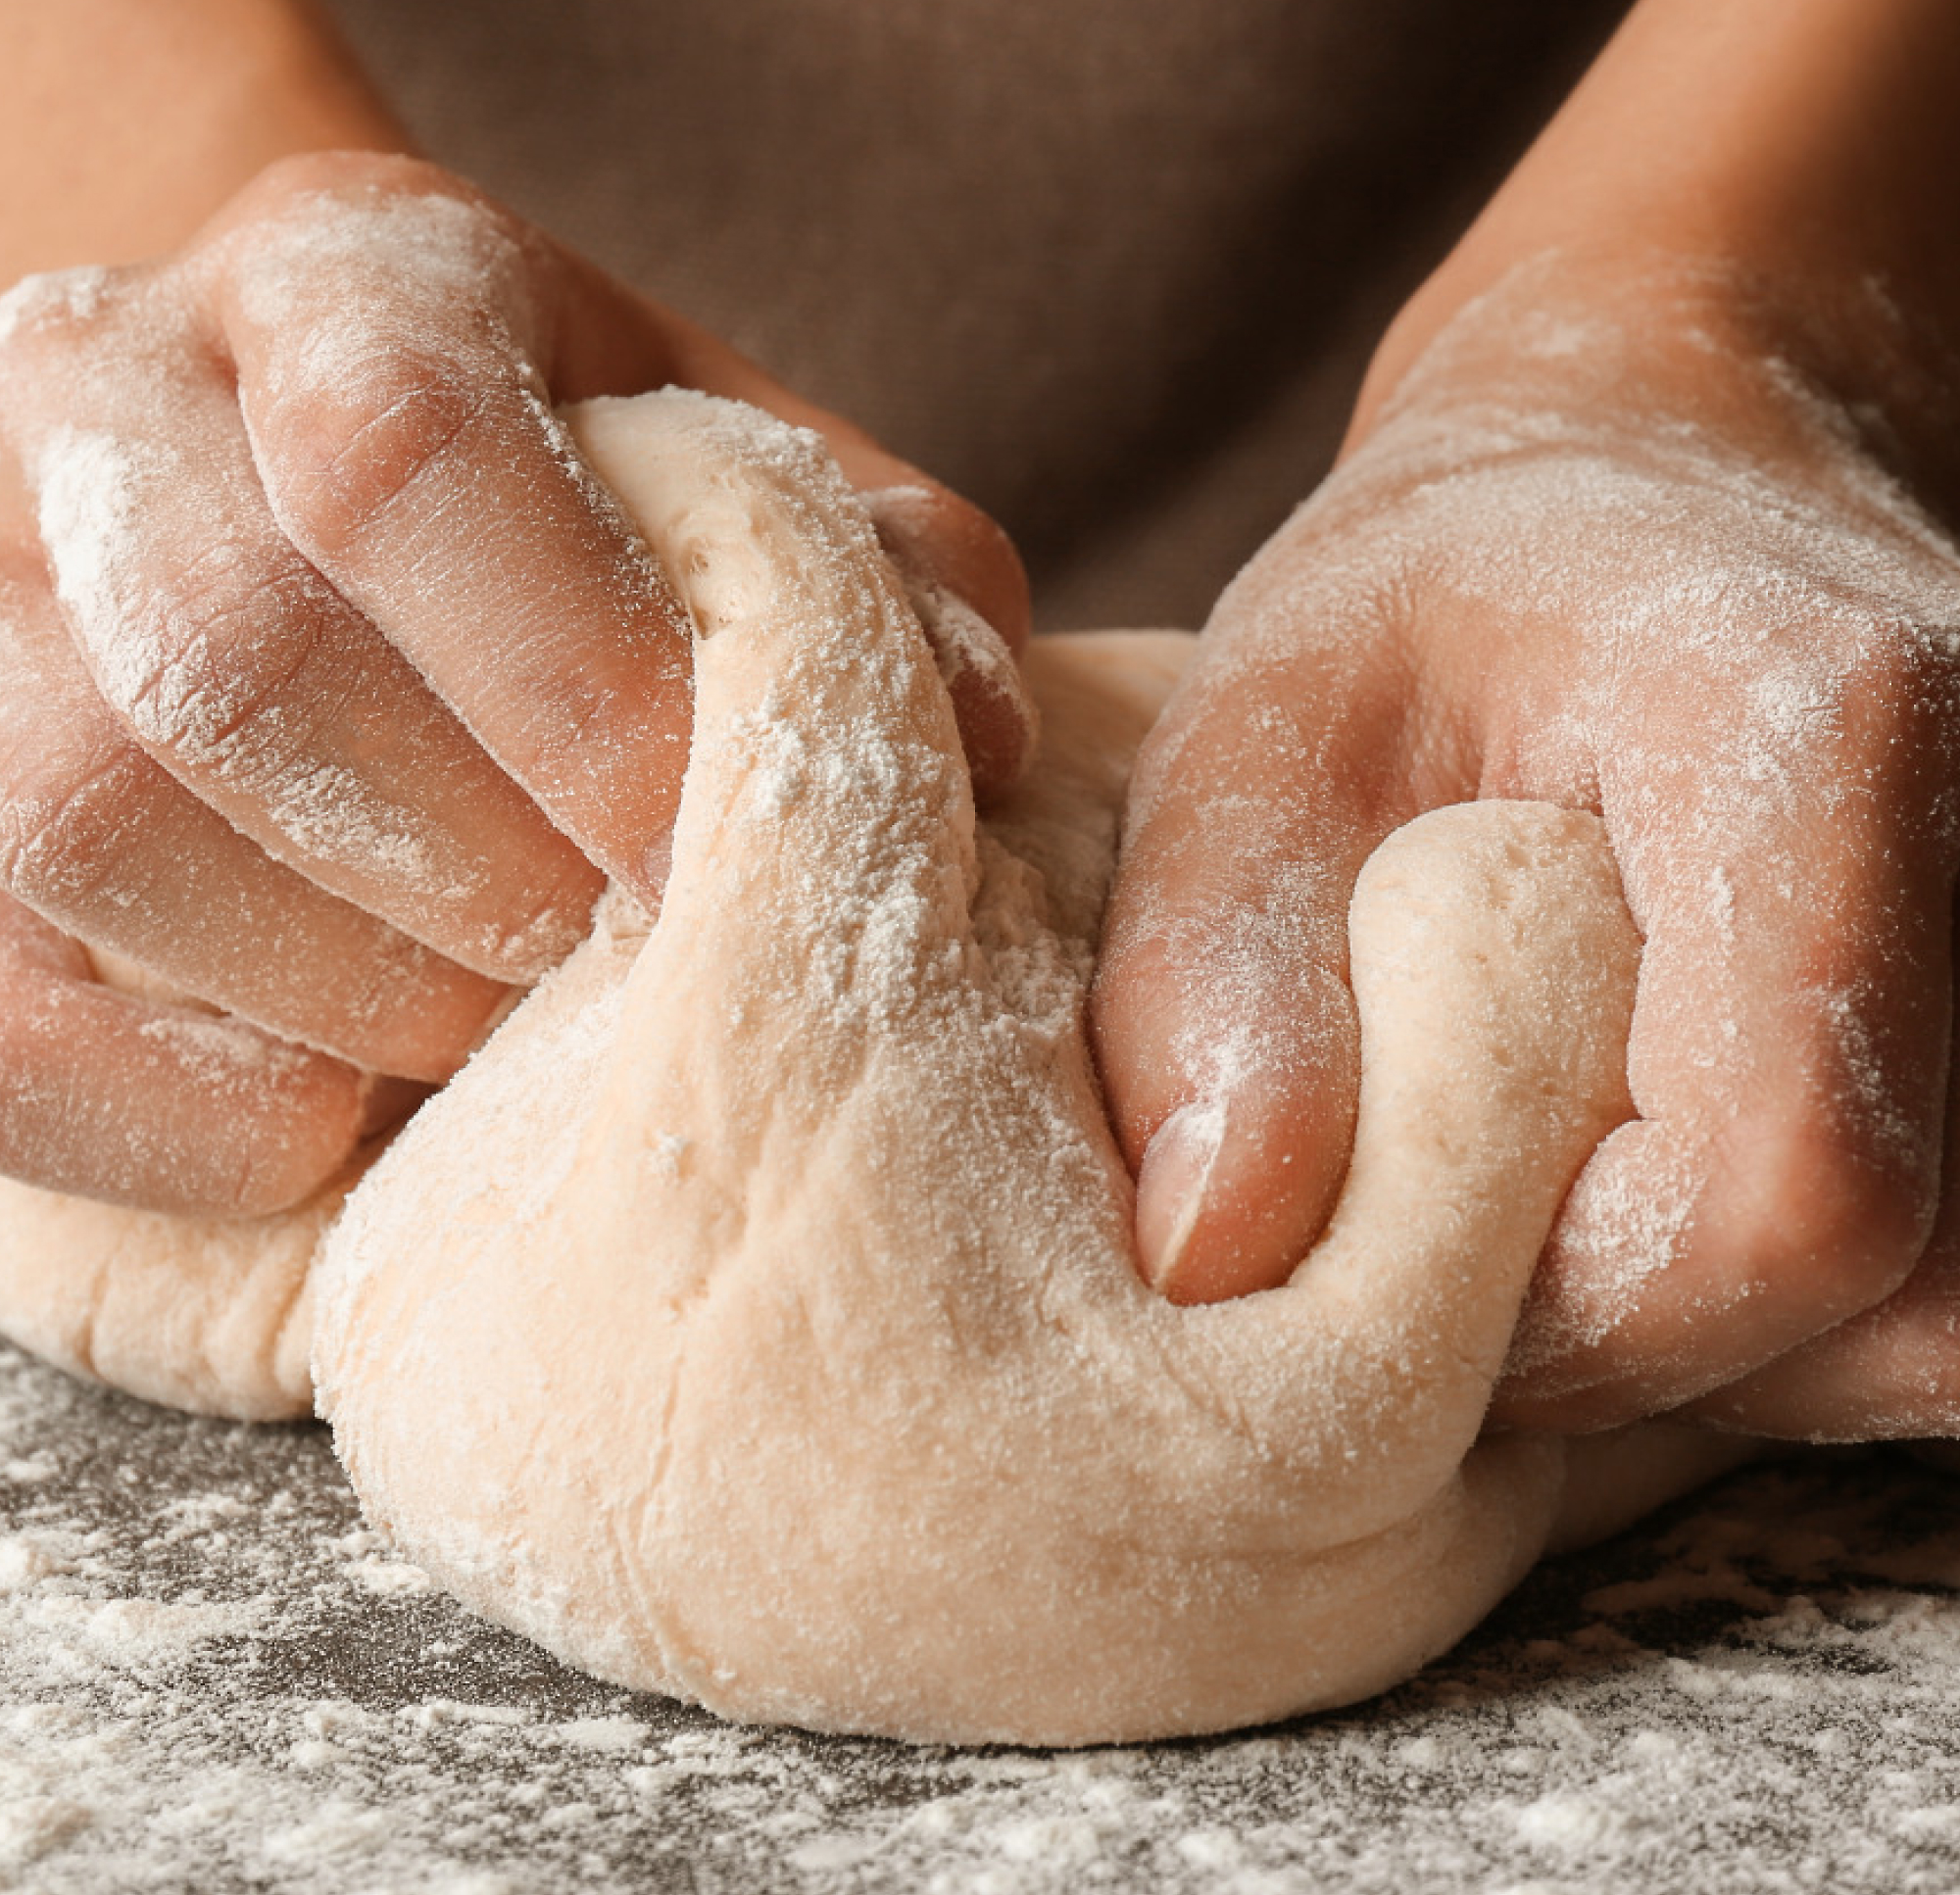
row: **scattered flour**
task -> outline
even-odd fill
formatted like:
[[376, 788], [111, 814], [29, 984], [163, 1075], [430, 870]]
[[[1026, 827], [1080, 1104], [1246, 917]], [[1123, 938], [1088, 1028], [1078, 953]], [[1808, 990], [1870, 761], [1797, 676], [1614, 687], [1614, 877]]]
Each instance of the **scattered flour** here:
[[0, 1888], [41, 1895], [518, 1895], [572, 1888], [584, 1895], [1590, 1895], [1600, 1888], [1721, 1888], [1742, 1895], [1942, 1895], [1960, 1875], [1960, 1529], [1939, 1477], [1881, 1459], [1760, 1470], [1595, 1554], [1544, 1567], [1487, 1628], [1424, 1676], [1370, 1708], [1214, 1741], [1066, 1753], [932, 1751], [741, 1728], [581, 1677], [418, 1588], [371, 1590], [362, 1575], [388, 1565], [384, 1541], [359, 1522], [321, 1433], [197, 1422], [93, 1392], [0, 1348]]

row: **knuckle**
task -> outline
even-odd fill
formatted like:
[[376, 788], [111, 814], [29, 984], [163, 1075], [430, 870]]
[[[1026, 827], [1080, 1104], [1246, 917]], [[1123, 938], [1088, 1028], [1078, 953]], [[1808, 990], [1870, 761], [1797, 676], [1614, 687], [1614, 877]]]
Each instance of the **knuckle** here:
[[242, 190], [237, 203], [247, 215], [279, 215], [295, 201], [329, 196], [359, 199], [376, 196], [440, 195], [474, 197], [461, 179], [432, 163], [400, 154], [351, 149], [302, 152], [276, 159], [263, 169]]
[[109, 746], [85, 760], [52, 758], [20, 772], [0, 803], [0, 882], [24, 905], [59, 919], [63, 913], [91, 905], [115, 880], [122, 840], [139, 827], [135, 820], [148, 799], [145, 777], [153, 766], [135, 750]]
[[[455, 175], [424, 162], [386, 154], [343, 152], [306, 155], [283, 161], [257, 178], [207, 241], [219, 313], [236, 342], [271, 348], [284, 371], [299, 370], [302, 379], [345, 382], [365, 368], [386, 339], [406, 344], [417, 335], [500, 333], [515, 321], [539, 316], [531, 279], [548, 248], [524, 222]], [[240, 362], [246, 383], [252, 379], [250, 360]]]
[[295, 716], [306, 701], [291, 685], [310, 657], [332, 598], [323, 581], [288, 551], [220, 537], [161, 562], [111, 611], [88, 609], [86, 600], [70, 600], [70, 620], [103, 705], [147, 752], [188, 768], [228, 772], [245, 760], [290, 750], [307, 735]]
[[105, 314], [118, 303], [122, 271], [100, 267], [79, 267], [26, 276], [0, 297], [0, 357], [21, 367], [46, 368], [54, 358], [77, 348], [95, 330]]
[[316, 384], [284, 401], [270, 432], [274, 463], [270, 493], [280, 523], [304, 549], [329, 561], [355, 553], [418, 490], [440, 483], [448, 473], [466, 479], [472, 448], [506, 388], [500, 378], [434, 352], [393, 347], [366, 354], [330, 384]]
[[1815, 1329], [1836, 1323], [1885, 1298], [1905, 1280], [1927, 1244], [1937, 1200], [1936, 1178], [1884, 1150], [1870, 1128], [1841, 1106], [1815, 1105], [1805, 1112], [1788, 1108], [1749, 1115], [1735, 1126], [1725, 1143], [1723, 1171], [1730, 1195], [1722, 1226], [1735, 1273], [1747, 1284], [1768, 1286], [1778, 1300], [1805, 1311]]
[[1936, 712], [1944, 715], [1954, 687], [1955, 665], [1944, 648], [1946, 640], [1916, 620], [1890, 619], [1878, 621], [1847, 661], [1845, 699], [1893, 729], [1918, 725]]
[[147, 663], [130, 668], [122, 691], [104, 694], [146, 748], [172, 755], [188, 766], [228, 772], [241, 762], [292, 748], [306, 733], [293, 727], [293, 680], [306, 664], [314, 642], [311, 632], [324, 602], [322, 584], [292, 562], [222, 545], [203, 552], [181, 569], [169, 614], [170, 636], [153, 647]]

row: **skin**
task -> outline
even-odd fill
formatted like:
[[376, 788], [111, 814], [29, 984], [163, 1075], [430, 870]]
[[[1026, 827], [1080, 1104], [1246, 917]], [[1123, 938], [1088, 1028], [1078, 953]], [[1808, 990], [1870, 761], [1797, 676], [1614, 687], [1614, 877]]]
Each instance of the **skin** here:
[[[1201, 661], [1145, 760], [1093, 1023], [1152, 1277], [1185, 1301], [1279, 1283], [1319, 1231], [1346, 1161], [1358, 1056], [1344, 952], [1348, 892], [1373, 844], [1421, 809], [1478, 795], [1543, 796], [1604, 815], [1647, 948], [1630, 1070], [1639, 1116], [1604, 1142], [1574, 1191], [1528, 1315], [1500, 1418], [1581, 1428], [1686, 1403], [1722, 1426], [1903, 1430], [1960, 1424], [1949, 1356], [1960, 1236], [1943, 1190], [1951, 1013], [1954, 422], [1949, 357], [1960, 302], [1947, 222], [1960, 23], [1945, 0], [1645, 0], [1556, 122], [1383, 341], [1337, 475], [1220, 603]], [[541, 405], [675, 378], [749, 397], [824, 429], [861, 486], [924, 485], [931, 502], [894, 514], [905, 556], [1018, 639], [1026, 611], [1010, 553], [972, 510], [407, 149], [398, 125], [308, 11], [280, 0], [74, 0], [0, 26], [0, 271], [117, 266], [19, 303], [0, 358], [0, 616], [21, 689], [0, 727], [0, 1031], [41, 1085], [13, 1087], [0, 1120], [0, 1167], [68, 1188], [180, 1208], [267, 1209], [330, 1172], [393, 1097], [369, 1072], [435, 1081], [576, 921], [603, 869], [655, 896], [687, 719], [681, 636], [664, 588], [560, 459]], [[277, 1082], [216, 1114], [191, 1065], [160, 1057], [157, 1006], [96, 987], [82, 943], [131, 955], [260, 1025]], [[114, 561], [70, 498], [105, 488], [90, 438], [158, 451], [195, 439], [200, 462], [122, 466], [138, 543]], [[322, 767], [422, 846], [362, 855], [304, 819]], [[965, 702], [961, 725], [983, 780], [1010, 777], [1024, 746], [1011, 704]], [[145, 626], [148, 671], [126, 664], [129, 624]]]
[[1954, 353], [1960, 307], [1946, 203], [1960, 158], [1960, 16], [1936, 0], [1647, 0], [1480, 220], [1384, 339], [1336, 474], [1219, 602], [1200, 659], [1143, 759], [1093, 1021], [1114, 1119], [1139, 1181], [1139, 1240], [1150, 1276], [1177, 1300], [1207, 1301], [1282, 1283], [1325, 1221], [1346, 1161], [1360, 1052], [1345, 964], [1346, 909], [1357, 866], [1388, 831], [1427, 807], [1486, 795], [1543, 798], [1602, 813], [1646, 948], [1629, 1066], [1637, 1117], [1605, 1140], [1577, 1183], [1538, 1280], [1495, 1418], [1584, 1430], [1681, 1405], [1718, 1424], [1786, 1433], [1950, 1431], [1960, 1420], [1953, 1343], [1960, 1235], [1943, 1181], [1949, 1140], [1960, 618]]
[[[407, 154], [400, 130], [310, 11], [269, 0], [87, 0], [0, 22], [0, 120], [20, 198], [0, 201], [0, 252], [15, 274], [89, 261], [91, 268], [24, 280], [0, 311], [0, 637], [12, 681], [0, 727], [0, 1034], [17, 1047], [0, 1127], [0, 1170], [63, 1189], [176, 1210], [260, 1212], [299, 1198], [344, 1164], [358, 1141], [415, 1094], [454, 1070], [507, 1000], [573, 945], [608, 875], [657, 903], [691, 722], [689, 629], [662, 575], [570, 451], [554, 406], [676, 382], [747, 399], [822, 431], [855, 482], [905, 493], [878, 516], [901, 569], [969, 605], [1013, 648], [1027, 636], [1026, 587], [1011, 547], [986, 516], [674, 314], [642, 299], [460, 179]], [[267, 1080], [158, 1056], [171, 1007], [97, 987], [91, 948], [138, 962], [176, 991], [250, 1022]], [[1013, 781], [1029, 748], [1020, 700], [971, 667], [954, 685], [962, 729], [982, 791]], [[66, 166], [58, 194], [38, 189], [49, 150]]]

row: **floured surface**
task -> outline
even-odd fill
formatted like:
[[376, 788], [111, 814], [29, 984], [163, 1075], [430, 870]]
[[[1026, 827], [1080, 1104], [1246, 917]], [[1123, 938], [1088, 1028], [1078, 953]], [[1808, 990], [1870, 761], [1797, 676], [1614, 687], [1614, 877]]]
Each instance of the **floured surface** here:
[[0, 1887], [50, 1895], [310, 1895], [329, 1887], [406, 1895], [508, 1895], [573, 1887], [592, 1895], [1045, 1895], [1149, 1887], [1168, 1895], [1566, 1894], [1611, 1885], [1910, 1895], [1960, 1879], [1960, 1546], [1949, 1480], [1900, 1461], [1823, 1462], [1745, 1474], [1593, 1554], [1542, 1567], [1487, 1626], [1420, 1678], [1362, 1710], [1225, 1739], [1043, 1755], [1014, 1751], [950, 1752], [732, 1727], [678, 1705], [599, 1685], [459, 1611], [365, 1533], [320, 1430], [241, 1428], [176, 1417], [82, 1386], [0, 1344]]

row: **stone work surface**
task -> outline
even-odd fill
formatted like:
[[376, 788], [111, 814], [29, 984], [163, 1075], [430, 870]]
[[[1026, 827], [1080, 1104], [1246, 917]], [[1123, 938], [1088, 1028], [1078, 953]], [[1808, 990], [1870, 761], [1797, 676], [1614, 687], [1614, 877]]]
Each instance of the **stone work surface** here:
[[363, 1527], [321, 1429], [260, 1429], [191, 1420], [83, 1387], [0, 1344], [0, 1888], [53, 1894], [531, 1895], [531, 1891], [684, 1891], [688, 1895], [1035, 1895], [1039, 1891], [1553, 1895], [1570, 1889], [1946, 1891], [1960, 1884], [1960, 1528], [1950, 1477], [1895, 1454], [1821, 1454], [1741, 1474], [1592, 1553], [1546, 1565], [1472, 1638], [1406, 1687], [1362, 1708], [1228, 1738], [1063, 1754], [924, 1750], [733, 1725], [570, 1674], [529, 1644], [467, 1618]]

